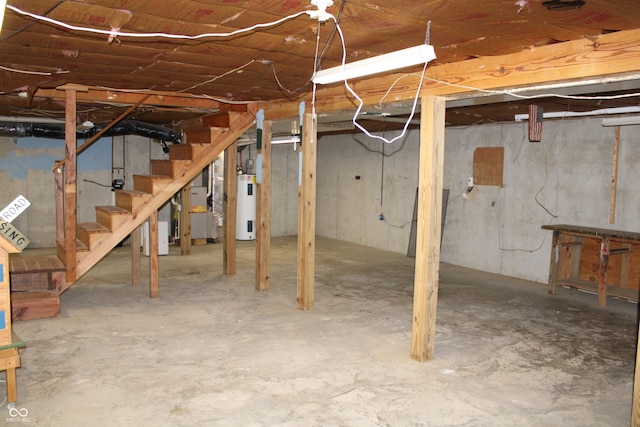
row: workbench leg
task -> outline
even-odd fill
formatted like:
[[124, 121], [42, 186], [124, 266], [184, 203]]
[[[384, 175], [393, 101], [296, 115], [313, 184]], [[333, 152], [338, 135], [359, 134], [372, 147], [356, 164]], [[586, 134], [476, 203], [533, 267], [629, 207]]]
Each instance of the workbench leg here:
[[[633, 396], [632, 412], [631, 423], [631, 427], [640, 427], [640, 350], [639, 352], [640, 346], [636, 345], [636, 360], [634, 381]], [[638, 341], [636, 342], [640, 343], [640, 325], [639, 323], [639, 328]]]
[[599, 280], [598, 285], [598, 306], [606, 306], [607, 292], [607, 288], [608, 264], [610, 248], [610, 242], [609, 238], [603, 237], [601, 241], [600, 260]]
[[17, 389], [16, 372], [16, 368], [7, 368], [6, 371], [6, 380], [7, 402], [9, 403], [17, 401]]
[[559, 251], [559, 245], [558, 245], [560, 234], [560, 230], [553, 230], [552, 245], [550, 257], [549, 277], [548, 282], [548, 292], [551, 296], [556, 294], [556, 286], [558, 265]]

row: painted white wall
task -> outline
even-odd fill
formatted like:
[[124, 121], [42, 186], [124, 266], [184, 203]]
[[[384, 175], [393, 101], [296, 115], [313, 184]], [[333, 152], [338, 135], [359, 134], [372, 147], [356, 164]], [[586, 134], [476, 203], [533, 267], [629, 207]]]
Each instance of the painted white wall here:
[[[609, 224], [614, 128], [601, 127], [601, 119], [545, 121], [542, 141], [534, 144], [527, 141], [527, 123], [511, 123], [452, 128], [446, 129], [444, 187], [450, 190], [441, 257], [444, 262], [541, 282], [547, 282], [551, 232], [540, 229], [543, 224], [562, 223], [640, 232], [640, 192], [636, 191], [635, 184], [640, 181], [640, 145], [639, 126], [623, 127], [621, 133], [616, 219], [614, 224]], [[317, 235], [324, 236], [402, 253], [407, 252], [417, 182], [419, 132], [411, 131], [404, 141], [385, 146], [384, 176], [382, 172], [381, 142], [368, 141], [360, 134], [322, 137], [318, 143]], [[473, 171], [473, 153], [477, 147], [505, 147], [504, 187], [479, 186], [476, 200], [470, 201], [461, 196]], [[380, 213], [384, 214], [384, 222], [379, 219]]]

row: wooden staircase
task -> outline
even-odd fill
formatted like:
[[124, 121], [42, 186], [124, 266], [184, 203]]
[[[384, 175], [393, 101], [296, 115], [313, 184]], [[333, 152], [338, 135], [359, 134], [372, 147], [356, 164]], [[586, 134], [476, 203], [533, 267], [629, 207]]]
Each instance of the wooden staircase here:
[[[186, 143], [169, 146], [169, 160], [151, 160], [151, 175], [133, 175], [134, 185], [133, 190], [115, 190], [115, 206], [96, 206], [96, 222], [81, 222], [76, 224], [76, 261], [74, 265], [65, 265], [66, 276], [63, 280], [57, 273], [55, 283], [34, 284], [31, 289], [22, 288], [11, 294], [15, 306], [21, 309], [17, 320], [23, 320], [56, 316], [59, 312], [59, 295], [85, 274], [115, 247], [145, 221], [177, 192], [190, 182], [206, 167], [254, 124], [254, 114], [246, 111], [226, 111], [200, 120], [197, 126], [185, 129]], [[32, 274], [27, 267], [19, 270], [11, 271], [11, 281], [22, 282], [29, 281], [17, 276]], [[57, 241], [57, 255], [63, 264], [67, 258], [65, 251], [66, 246], [64, 241]], [[52, 275], [42, 274], [42, 279], [47, 280]], [[58, 309], [57, 313], [50, 307], [57, 303]], [[50, 308], [42, 310], [43, 304]]]

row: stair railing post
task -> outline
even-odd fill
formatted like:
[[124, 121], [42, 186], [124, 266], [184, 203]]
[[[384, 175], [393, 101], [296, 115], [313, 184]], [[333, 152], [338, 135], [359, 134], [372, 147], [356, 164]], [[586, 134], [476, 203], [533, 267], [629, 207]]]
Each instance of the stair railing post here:
[[64, 208], [64, 194], [63, 190], [64, 186], [64, 180], [63, 165], [54, 170], [55, 188], [55, 204], [56, 226], [56, 242], [59, 244], [63, 244], [64, 240], [65, 223]]

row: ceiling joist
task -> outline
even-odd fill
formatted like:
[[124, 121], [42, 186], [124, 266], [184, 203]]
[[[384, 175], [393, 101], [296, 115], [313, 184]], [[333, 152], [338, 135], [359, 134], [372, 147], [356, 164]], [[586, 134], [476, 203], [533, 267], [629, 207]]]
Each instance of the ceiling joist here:
[[[143, 100], [140, 105], [152, 105], [154, 106], [218, 110], [222, 103], [219, 101], [202, 97], [197, 97], [192, 95], [168, 92], [154, 92], [146, 91], [138, 93], [95, 88], [77, 85], [66, 85], [53, 89], [38, 89], [33, 96], [64, 100], [65, 94], [65, 89], [73, 88], [77, 91], [77, 102], [102, 103], [124, 105], [133, 105]], [[142, 99], [148, 96], [148, 99]]]
[[[640, 78], [640, 30], [628, 30], [599, 36], [594, 39], [583, 39], [534, 48], [513, 54], [480, 58], [428, 67], [421, 95], [445, 96], [449, 99], [488, 96], [490, 92], [526, 88], [572, 85], [586, 80], [600, 79], [603, 83], [608, 78], [622, 80]], [[385, 96], [384, 103], [407, 102], [415, 97], [420, 74], [413, 73], [405, 77], [400, 73], [350, 83], [366, 105], [378, 105]], [[317, 89], [315, 108], [318, 113], [351, 110], [357, 106], [354, 99], [348, 94], [343, 84], [338, 83], [330, 87]], [[294, 117], [298, 112], [299, 101], [279, 100], [261, 104], [270, 120]], [[310, 104], [312, 96], [308, 95], [303, 100]], [[458, 86], [434, 82], [433, 80], [444, 81]], [[387, 90], [395, 84], [393, 89], [387, 96]]]

